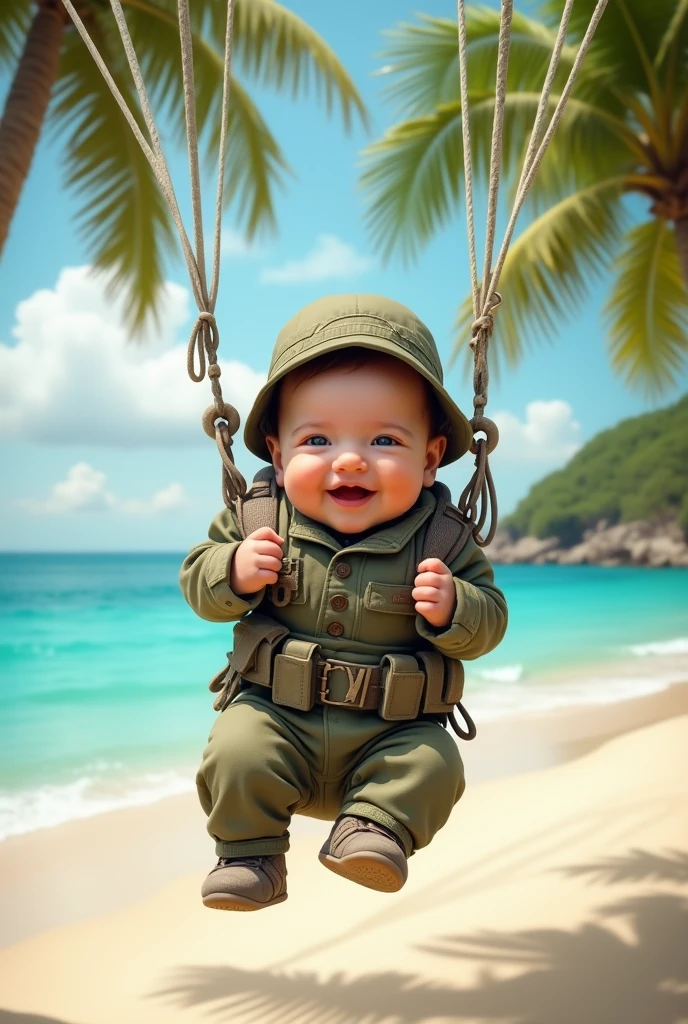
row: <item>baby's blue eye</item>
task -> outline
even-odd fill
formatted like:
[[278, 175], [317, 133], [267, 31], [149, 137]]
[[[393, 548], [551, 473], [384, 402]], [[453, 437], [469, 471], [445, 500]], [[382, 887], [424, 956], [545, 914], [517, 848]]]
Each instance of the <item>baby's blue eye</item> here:
[[388, 435], [381, 435], [374, 439], [373, 443], [381, 446], [391, 446], [399, 444], [396, 440]]
[[312, 446], [325, 446], [329, 444], [328, 440], [322, 435], [314, 435], [308, 438], [307, 438], [304, 444]]

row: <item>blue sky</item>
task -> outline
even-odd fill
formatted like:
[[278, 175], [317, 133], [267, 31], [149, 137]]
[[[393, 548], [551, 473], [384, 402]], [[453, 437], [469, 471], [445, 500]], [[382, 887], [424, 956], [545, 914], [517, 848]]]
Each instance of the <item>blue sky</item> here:
[[[137, 348], [124, 348], [120, 312], [103, 301], [100, 285], [83, 270], [88, 258], [71, 220], [72, 200], [61, 184], [59, 144], [41, 142], [0, 267], [0, 356], [12, 374], [0, 386], [0, 400], [16, 412], [20, 398], [43, 412], [15, 421], [0, 414], [0, 470], [5, 485], [0, 500], [0, 548], [6, 550], [184, 550], [204, 537], [208, 523], [221, 506], [218, 456], [194, 417], [210, 396], [208, 385], [190, 383], [182, 366], [181, 349], [193, 319], [185, 268], [179, 259], [169, 265], [170, 289], [160, 332]], [[380, 262], [366, 231], [357, 181], [360, 151], [369, 138], [358, 124], [347, 137], [337, 116], [328, 118], [315, 98], [295, 102], [255, 88], [251, 89], [295, 173], [277, 202], [279, 234], [246, 253], [229, 217], [217, 315], [222, 334], [223, 386], [236, 390], [240, 403], [266, 372], [276, 331], [300, 306], [324, 294], [348, 291], [387, 293], [411, 306], [431, 326], [445, 364], [451, 350], [454, 311], [469, 289], [465, 226], [461, 216], [434, 240], [412, 267]], [[590, 300], [548, 345], [535, 346], [519, 368], [491, 381], [489, 413], [499, 419], [504, 441], [494, 469], [503, 509], [508, 512], [536, 479], [564, 463], [576, 447], [604, 428], [653, 407], [637, 392], [631, 391], [608, 370], [601, 312], [608, 281], [604, 275], [594, 284]], [[394, 0], [327, 5], [318, 0], [291, 0], [290, 5], [333, 45], [356, 82], [370, 110], [374, 139], [392, 122], [392, 110], [382, 101], [380, 80], [373, 77], [384, 30], [413, 17], [418, 6]], [[460, 360], [447, 374], [448, 386], [463, 408], [470, 409], [471, 379]], [[181, 194], [189, 187], [184, 154], [170, 151], [171, 172]], [[457, 493], [471, 474], [466, 458], [442, 474]], [[420, 9], [432, 14], [455, 17], [454, 1], [427, 0]], [[237, 438], [235, 457], [249, 478], [259, 465]], [[687, 389], [688, 373], [661, 402], [666, 405]], [[0, 101], [4, 101], [8, 80], [0, 78]]]

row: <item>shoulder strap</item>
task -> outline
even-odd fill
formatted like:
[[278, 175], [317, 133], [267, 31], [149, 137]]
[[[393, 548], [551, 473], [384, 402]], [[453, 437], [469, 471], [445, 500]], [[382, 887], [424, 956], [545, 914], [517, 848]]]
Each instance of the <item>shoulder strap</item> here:
[[[432, 488], [438, 502], [427, 529], [422, 555], [423, 559], [435, 557], [449, 565], [465, 545], [471, 533], [471, 527], [451, 501], [450, 491], [443, 483], [436, 481]], [[237, 498], [235, 504], [237, 518], [241, 534], [244, 538], [262, 526], [268, 526], [276, 531], [278, 524], [278, 505], [276, 484], [273, 467], [267, 466], [258, 471], [246, 495], [242, 498]]]
[[434, 557], [449, 565], [464, 547], [472, 532], [470, 523], [465, 520], [458, 509], [452, 504], [450, 491], [443, 483], [436, 481], [432, 488], [437, 500], [436, 508], [429, 522], [422, 554], [422, 559]]
[[261, 527], [268, 526], [277, 532], [278, 520], [278, 507], [277, 490], [273, 466], [267, 466], [257, 472], [251, 486], [245, 496], [237, 498], [235, 502], [235, 508], [240, 531], [243, 539]]

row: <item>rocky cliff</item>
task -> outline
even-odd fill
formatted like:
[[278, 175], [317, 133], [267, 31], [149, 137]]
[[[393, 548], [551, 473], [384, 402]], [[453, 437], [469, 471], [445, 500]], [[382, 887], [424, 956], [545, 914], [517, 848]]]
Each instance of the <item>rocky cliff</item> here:
[[596, 564], [606, 566], [634, 565], [651, 567], [670, 566], [688, 567], [688, 547], [683, 530], [675, 522], [651, 523], [642, 521], [608, 525], [603, 519], [594, 527], [586, 530], [581, 541], [571, 546], [565, 547], [557, 537], [540, 538], [529, 536], [513, 539], [504, 531], [498, 532], [493, 542], [484, 550], [491, 561], [498, 564], [530, 563], [535, 564]]

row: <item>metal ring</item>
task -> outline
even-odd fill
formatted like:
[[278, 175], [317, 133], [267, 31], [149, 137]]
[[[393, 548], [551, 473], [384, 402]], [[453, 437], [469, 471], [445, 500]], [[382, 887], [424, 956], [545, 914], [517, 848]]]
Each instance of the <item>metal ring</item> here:
[[477, 444], [475, 434], [482, 432], [485, 433], [487, 442], [487, 453], [491, 454], [498, 444], [499, 438], [499, 430], [495, 422], [490, 419], [484, 417], [478, 420], [474, 417], [470, 422], [474, 432], [474, 438], [469, 450], [474, 454], [477, 454]]
[[[475, 738], [477, 734], [477, 729], [472, 719], [460, 701], [456, 703], [456, 708], [448, 717], [449, 724], [458, 737], [463, 739], [469, 741]], [[461, 727], [455, 717], [456, 711], [458, 709], [467, 727], [466, 731]]]
[[216, 435], [216, 429], [215, 425], [218, 420], [222, 420], [226, 421], [230, 436], [234, 435], [238, 430], [240, 423], [240, 417], [238, 411], [230, 404], [223, 402], [219, 407], [214, 405], [207, 408], [202, 415], [202, 424], [204, 432], [215, 441]]

